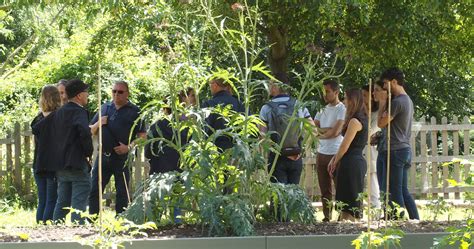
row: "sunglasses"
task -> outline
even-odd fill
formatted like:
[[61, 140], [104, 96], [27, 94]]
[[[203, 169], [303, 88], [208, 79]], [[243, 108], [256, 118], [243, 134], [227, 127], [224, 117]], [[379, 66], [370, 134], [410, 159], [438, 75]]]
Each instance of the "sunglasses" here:
[[118, 93], [116, 94], [122, 94], [126, 91], [120, 90], [112, 90], [112, 93], [114, 94]]

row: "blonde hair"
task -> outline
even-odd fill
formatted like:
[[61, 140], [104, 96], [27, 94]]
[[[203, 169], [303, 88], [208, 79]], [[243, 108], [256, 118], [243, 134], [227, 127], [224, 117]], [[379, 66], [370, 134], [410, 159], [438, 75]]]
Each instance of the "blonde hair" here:
[[51, 112], [57, 110], [61, 105], [61, 101], [59, 92], [56, 86], [52, 85], [47, 85], [42, 88], [41, 94], [39, 100], [39, 106], [41, 111], [44, 112]]

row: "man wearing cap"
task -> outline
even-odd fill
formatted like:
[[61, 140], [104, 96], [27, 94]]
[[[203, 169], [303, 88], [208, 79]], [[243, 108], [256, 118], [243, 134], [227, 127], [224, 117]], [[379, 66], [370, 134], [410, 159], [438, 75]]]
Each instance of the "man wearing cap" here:
[[[129, 144], [129, 138], [146, 137], [146, 130], [144, 124], [139, 121], [135, 124], [136, 121], [139, 117], [140, 109], [129, 101], [129, 90], [128, 83], [124, 81], [118, 81], [114, 83], [112, 90], [112, 102], [108, 102], [102, 105], [101, 109], [102, 113], [102, 141], [103, 145], [102, 150], [102, 186], [103, 191], [113, 175], [114, 176], [116, 192], [116, 214], [123, 212], [128, 205], [129, 201], [130, 193], [127, 193], [130, 176], [129, 168], [125, 165], [131, 144]], [[99, 210], [98, 166], [98, 158], [95, 162], [92, 174], [92, 189], [89, 198], [89, 214], [97, 214]], [[97, 134], [99, 126], [97, 113], [92, 120], [90, 126], [93, 134]]]
[[[68, 102], [61, 107], [55, 114], [51, 123], [52, 127], [55, 131], [51, 145], [55, 147], [57, 152], [57, 158], [58, 170], [56, 170], [56, 175], [58, 183], [58, 197], [53, 216], [53, 221], [63, 221], [69, 211], [67, 208], [71, 206], [73, 210], [85, 211], [87, 206], [87, 200], [90, 190], [90, 165], [88, 159], [92, 155], [93, 147], [90, 129], [88, 125], [88, 112], [84, 107], [88, 102], [88, 85], [78, 79], [70, 80], [65, 83], [65, 90], [68, 97]], [[84, 223], [80, 215], [74, 212], [71, 217], [73, 222]]]

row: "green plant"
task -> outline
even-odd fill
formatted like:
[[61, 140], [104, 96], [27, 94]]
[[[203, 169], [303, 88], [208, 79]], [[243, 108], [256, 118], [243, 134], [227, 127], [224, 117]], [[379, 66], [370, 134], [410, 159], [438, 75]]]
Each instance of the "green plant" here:
[[145, 230], [157, 229], [156, 223], [148, 222], [138, 225], [130, 221], [123, 218], [124, 217], [103, 216], [101, 220], [98, 219], [97, 215], [90, 215], [89, 213], [71, 209], [69, 211], [79, 213], [83, 219], [93, 222], [86, 225], [88, 226], [92, 225], [93, 228], [98, 231], [98, 235], [85, 238], [77, 238], [77, 241], [83, 245], [85, 245], [101, 249], [111, 248], [124, 247], [123, 242], [139, 237], [147, 237]]
[[439, 216], [445, 213], [448, 213], [448, 221], [450, 221], [452, 209], [452, 205], [444, 200], [444, 198], [440, 196], [435, 200], [431, 200], [426, 206], [430, 213], [430, 217], [433, 221], [437, 221]]
[[[433, 248], [440, 248], [451, 247], [457, 245], [463, 249], [471, 248], [474, 244], [474, 219], [471, 217], [467, 217], [466, 224], [461, 227], [450, 227], [446, 230], [450, 234], [444, 237], [435, 239], [433, 244]], [[460, 185], [465, 186], [474, 186], [474, 174], [471, 167], [471, 171], [466, 175], [464, 182], [459, 183], [454, 180], [447, 180], [451, 185], [458, 186]], [[462, 164], [468, 164], [472, 165], [474, 162], [467, 160], [452, 159], [454, 160], [445, 164], [453, 164], [454, 162], [458, 162]], [[467, 210], [468, 215], [472, 215], [472, 210]]]
[[462, 249], [468, 249], [474, 247], [474, 219], [467, 219], [466, 224], [461, 227], [450, 227], [446, 230], [450, 234], [441, 238], [436, 238], [433, 244], [433, 248], [443, 248], [457, 246]]
[[383, 233], [377, 232], [364, 232], [356, 239], [352, 241], [352, 245], [357, 249], [372, 249], [381, 247], [388, 248], [391, 246], [393, 246], [401, 249], [400, 240], [404, 236], [404, 232], [398, 229], [394, 229], [390, 228], [391, 229], [383, 229]]

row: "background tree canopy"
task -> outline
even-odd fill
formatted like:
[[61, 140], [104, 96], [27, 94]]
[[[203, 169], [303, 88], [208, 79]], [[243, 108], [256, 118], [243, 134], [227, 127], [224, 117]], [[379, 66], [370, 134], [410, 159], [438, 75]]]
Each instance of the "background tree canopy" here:
[[[240, 27], [239, 10], [259, 14], [257, 21], [250, 24], [255, 26], [257, 42], [253, 44], [255, 51], [266, 51], [257, 55], [258, 60], [265, 61], [273, 72], [289, 71], [303, 75], [303, 62], [311, 54], [321, 54], [329, 65], [337, 55], [336, 70], [345, 72], [339, 79], [344, 88], [365, 85], [369, 78], [375, 78], [387, 67], [398, 66], [405, 72], [408, 84], [408, 92], [414, 100], [417, 116], [454, 116], [473, 115], [473, 83], [472, 79], [474, 38], [473, 18], [474, 8], [472, 1], [385, 1], [363, 0], [335, 1], [296, 1], [250, 0], [246, 2], [199, 0], [149, 1], [40, 1], [21, 1], [4, 2], [0, 7], [0, 120], [6, 129], [15, 121], [30, 120], [37, 110], [36, 104], [39, 90], [44, 84], [52, 84], [63, 78], [79, 78], [96, 85], [100, 64], [100, 77], [106, 85], [102, 93], [105, 98], [109, 95], [108, 87], [115, 79], [124, 79], [130, 82], [133, 90], [132, 100], [142, 106], [151, 100], [160, 98], [186, 86], [205, 87], [206, 73], [225, 67], [241, 77], [238, 68], [233, 68], [232, 59], [245, 59], [244, 53], [232, 54], [226, 47], [239, 46], [247, 40], [231, 43], [221, 37], [237, 35], [233, 32], [219, 33], [211, 25], [240, 28], [252, 35], [252, 27]], [[181, 71], [170, 86], [169, 78], [176, 66], [187, 62], [189, 70]], [[308, 100], [320, 100], [319, 92], [310, 93]], [[96, 110], [95, 96], [91, 95], [91, 111]], [[299, 83], [295, 76], [292, 83], [298, 89]], [[208, 92], [203, 89], [201, 98]], [[256, 111], [260, 105], [253, 105]]]

